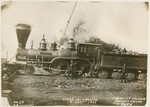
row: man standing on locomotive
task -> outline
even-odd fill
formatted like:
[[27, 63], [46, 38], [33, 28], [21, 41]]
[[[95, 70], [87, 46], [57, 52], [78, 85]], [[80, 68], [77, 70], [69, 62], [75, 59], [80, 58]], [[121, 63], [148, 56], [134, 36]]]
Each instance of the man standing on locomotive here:
[[[125, 55], [124, 56], [124, 63], [122, 71], [122, 74], [121, 83], [126, 83], [127, 82], [127, 78], [125, 77], [127, 77], [126, 68], [126, 60]], [[126, 54], [127, 51], [124, 47], [123, 54], [125, 54]]]
[[93, 62], [90, 72], [90, 76], [96, 75], [98, 71], [97, 70], [99, 69], [101, 61], [101, 58], [104, 53], [104, 51], [101, 46], [100, 44], [100, 46], [95, 48], [93, 54]]

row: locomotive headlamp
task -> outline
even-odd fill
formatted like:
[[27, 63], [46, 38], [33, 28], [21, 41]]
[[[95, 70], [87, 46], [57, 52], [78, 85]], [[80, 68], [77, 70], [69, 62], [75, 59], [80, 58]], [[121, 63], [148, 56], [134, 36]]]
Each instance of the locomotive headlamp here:
[[143, 71], [138, 71], [140, 73]]

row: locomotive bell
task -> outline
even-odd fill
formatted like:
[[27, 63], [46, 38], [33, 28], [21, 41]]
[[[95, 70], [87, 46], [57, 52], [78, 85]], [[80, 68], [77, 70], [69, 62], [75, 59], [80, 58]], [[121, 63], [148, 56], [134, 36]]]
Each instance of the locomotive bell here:
[[45, 40], [44, 36], [43, 34], [43, 38], [40, 43], [40, 48], [39, 49], [43, 51], [46, 51], [47, 49], [47, 44]]
[[51, 43], [51, 50], [55, 51], [56, 49], [57, 51], [57, 43], [55, 42], [53, 43]]
[[71, 38], [68, 43], [68, 49], [71, 49], [69, 50], [74, 51], [75, 49], [75, 43], [73, 39], [74, 38]]

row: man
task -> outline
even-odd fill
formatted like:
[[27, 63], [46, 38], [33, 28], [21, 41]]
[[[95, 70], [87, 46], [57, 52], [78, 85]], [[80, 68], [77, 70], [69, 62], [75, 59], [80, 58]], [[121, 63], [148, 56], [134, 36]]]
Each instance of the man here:
[[122, 70], [122, 74], [121, 83], [126, 83], [127, 81], [126, 76], [127, 76], [125, 68], [125, 63]]

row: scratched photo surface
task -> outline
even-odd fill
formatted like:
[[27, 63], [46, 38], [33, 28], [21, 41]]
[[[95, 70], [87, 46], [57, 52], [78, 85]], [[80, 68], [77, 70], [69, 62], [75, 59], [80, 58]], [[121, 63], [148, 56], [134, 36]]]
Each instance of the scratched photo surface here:
[[55, 1], [3, 1], [1, 3], [1, 78], [2, 106], [6, 106], [10, 105], [17, 106], [49, 106], [53, 105], [84, 106], [90, 106], [94, 105], [101, 106], [144, 106], [147, 102], [147, 65], [148, 43], [148, 12], [149, 6], [148, 2], [95, 2], [67, 1], [65, 2]]

